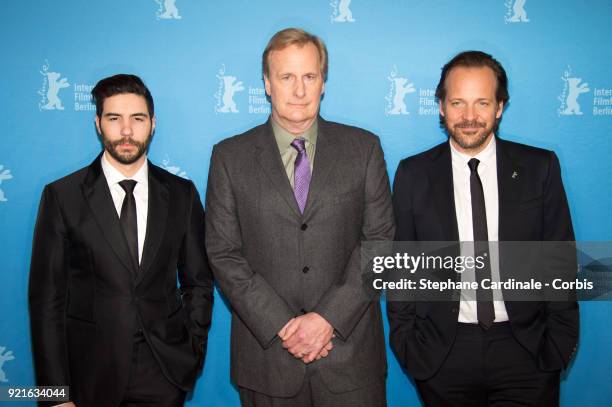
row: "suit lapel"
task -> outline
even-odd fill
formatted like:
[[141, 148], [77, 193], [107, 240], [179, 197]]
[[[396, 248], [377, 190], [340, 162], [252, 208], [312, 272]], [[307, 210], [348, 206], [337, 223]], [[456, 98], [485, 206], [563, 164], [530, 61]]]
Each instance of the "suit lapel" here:
[[101, 153], [90, 166], [89, 171], [82, 186], [82, 190], [93, 216], [105, 239], [111, 247], [123, 265], [130, 271], [135, 274], [137, 267], [129, 253], [127, 243], [112, 198], [107, 182], [102, 170], [101, 163]]
[[507, 219], [516, 219], [512, 215], [518, 210], [522, 191], [523, 181], [526, 174], [523, 174], [523, 167], [518, 164], [508, 152], [506, 147], [506, 143], [498, 138], [496, 139], [497, 145], [497, 168], [498, 190], [499, 212], [498, 236], [500, 241], [508, 240], [507, 237], [508, 232], [514, 225], [507, 223]]
[[259, 139], [256, 146], [256, 158], [263, 171], [272, 183], [277, 191], [295, 214], [297, 216], [302, 217], [298, 205], [281, 160], [280, 154], [274, 136], [270, 120], [262, 128], [262, 130], [258, 136]]
[[[431, 153], [431, 162], [432, 168], [429, 172], [429, 180], [432, 192], [432, 203], [438, 216], [437, 220], [440, 226], [442, 235], [441, 240], [448, 242], [459, 242], [459, 234], [454, 195], [453, 173], [451, 152], [449, 143], [448, 142], [441, 145]], [[460, 297], [460, 290], [455, 290], [449, 293], [451, 301], [457, 301]], [[450, 253], [455, 256], [460, 254], [460, 247], [453, 243], [450, 247]], [[448, 272], [435, 273], [440, 280], [448, 278]], [[456, 273], [452, 273], [452, 277], [456, 281], [462, 278]]]
[[149, 168], [148, 183], [148, 203], [147, 224], [143, 251], [140, 268], [137, 278], [136, 285], [140, 282], [154, 260], [162, 240], [165, 234], [168, 215], [169, 203], [169, 192], [168, 187], [161, 178], [157, 167], [148, 162]]
[[324, 188], [330, 174], [338, 161], [341, 151], [340, 147], [336, 141], [337, 139], [329, 132], [329, 128], [326, 121], [319, 117], [316, 151], [316, 158], [313, 169], [313, 172], [309, 189], [308, 198], [304, 213], [304, 218], [311, 213], [312, 209]]
[[[497, 160], [498, 198], [499, 207], [498, 222], [498, 240], [501, 242], [512, 240], [509, 236], [511, 230], [517, 226], [513, 223], [516, 218], [514, 214], [518, 211], [520, 202], [525, 174], [524, 175], [523, 167], [519, 165], [509, 153], [506, 147], [506, 142], [497, 138], [496, 152]], [[506, 268], [506, 263], [511, 260], [512, 254], [508, 256], [504, 255], [504, 244], [499, 244], [500, 279], [505, 278], [504, 271]], [[507, 303], [507, 308], [512, 306]]]
[[430, 183], [433, 194], [433, 202], [436, 208], [443, 234], [443, 238], [447, 241], [459, 241], [458, 227], [454, 197], [453, 176], [452, 162], [449, 143], [444, 143], [439, 148], [432, 152], [432, 170], [430, 173]]

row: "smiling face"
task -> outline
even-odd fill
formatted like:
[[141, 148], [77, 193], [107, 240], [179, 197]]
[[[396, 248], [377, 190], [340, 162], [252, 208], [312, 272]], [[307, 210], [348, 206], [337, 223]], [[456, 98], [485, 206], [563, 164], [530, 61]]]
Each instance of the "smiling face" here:
[[104, 100], [101, 115], [96, 117], [96, 127], [101, 136], [108, 159], [116, 168], [134, 167], [139, 168], [146, 158], [145, 154], [150, 143], [155, 126], [155, 118], [149, 116], [146, 100], [142, 96], [130, 93], [125, 93], [108, 97]]
[[304, 133], [313, 123], [316, 119], [319, 111], [321, 97], [324, 91], [324, 82], [321, 70], [319, 56], [316, 46], [308, 42], [305, 46], [291, 45], [279, 50], [271, 51], [268, 57], [269, 65], [269, 75], [264, 76], [265, 87], [267, 95], [271, 98], [272, 106], [272, 117], [283, 128], [293, 134], [298, 135]]
[[445, 81], [446, 94], [445, 99], [440, 101], [440, 113], [444, 120], [444, 126], [451, 139], [453, 146], [463, 153], [474, 156], [484, 149], [494, 134], [493, 130], [497, 121], [501, 118], [503, 110], [503, 102], [496, 99], [497, 81], [493, 70], [488, 67], [467, 67], [457, 66], [450, 71]]

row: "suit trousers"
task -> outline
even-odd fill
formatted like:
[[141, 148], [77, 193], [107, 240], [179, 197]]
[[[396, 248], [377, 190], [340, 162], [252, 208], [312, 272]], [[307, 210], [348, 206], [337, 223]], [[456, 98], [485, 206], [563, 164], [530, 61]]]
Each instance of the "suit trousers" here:
[[168, 381], [153, 354], [149, 345], [140, 333], [135, 336], [132, 361], [127, 390], [119, 407], [178, 407], [183, 406], [186, 395], [186, 393]]
[[551, 407], [559, 405], [559, 371], [551, 372], [541, 371], [532, 355], [517, 342], [512, 333], [509, 322], [496, 323], [488, 330], [484, 330], [477, 324], [458, 323], [456, 339], [439, 371], [429, 379], [416, 381], [418, 392], [427, 407], [460, 407], [464, 406], [475, 407], [515, 407], [520, 406]]
[[385, 381], [381, 380], [369, 386], [343, 393], [332, 393], [322, 381], [317, 373], [314, 365], [307, 366], [307, 373], [302, 388], [296, 396], [286, 398], [278, 397], [273, 397], [242, 387], [238, 388], [242, 407], [386, 407], [386, 394]]

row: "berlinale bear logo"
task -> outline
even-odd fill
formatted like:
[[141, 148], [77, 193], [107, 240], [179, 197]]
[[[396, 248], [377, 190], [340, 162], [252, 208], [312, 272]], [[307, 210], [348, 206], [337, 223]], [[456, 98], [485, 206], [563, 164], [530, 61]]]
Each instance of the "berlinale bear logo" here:
[[333, 22], [356, 22], [349, 7], [352, 0], [335, 0], [330, 3], [333, 10], [331, 18]]
[[10, 361], [15, 359], [15, 358], [12, 351], [9, 351], [5, 352], [6, 348], [7, 347], [1, 346], [0, 347], [0, 382], [4, 382], [5, 383], [9, 381], [3, 369], [2, 369], [5, 362]]
[[53, 72], [49, 71], [49, 64], [46, 60], [40, 72], [43, 77], [43, 84], [41, 88], [37, 93], [42, 96], [39, 102], [39, 110], [65, 110], [59, 97], [59, 91], [70, 86], [66, 78], [61, 78], [61, 74], [58, 72]]
[[[8, 180], [13, 178], [13, 177], [9, 169], [4, 169], [4, 165], [0, 165], [0, 185], [1, 185], [3, 181]], [[4, 190], [0, 189], [0, 202], [7, 202], [8, 200], [5, 196]]]
[[236, 92], [245, 90], [242, 81], [237, 81], [236, 76], [226, 75], [225, 72], [225, 66], [223, 66], [216, 76], [219, 80], [219, 87], [214, 97], [217, 99], [217, 104], [215, 112], [222, 113], [238, 113], [237, 105], [233, 98]]
[[156, 14], [158, 19], [182, 19], [182, 16], [180, 16], [179, 11], [176, 5], [176, 0], [155, 0], [159, 7]]
[[162, 159], [162, 168], [174, 175], [176, 175], [185, 179], [189, 179], [187, 175], [186, 171], [182, 170], [179, 166], [173, 165], [169, 165], [171, 164], [170, 159], [168, 155], [166, 155], [164, 159], [163, 161]]
[[578, 102], [578, 97], [582, 94], [591, 91], [586, 82], [583, 83], [581, 78], [573, 76], [571, 72], [571, 67], [568, 67], [563, 76], [562, 79], [564, 83], [563, 91], [559, 97], [561, 104], [558, 110], [558, 115], [583, 115], [583, 113]]
[[507, 23], [517, 23], [521, 22], [526, 23], [530, 21], [527, 16], [527, 13], [524, 7], [525, 7], [526, 0], [509, 0], [505, 3], [507, 10], [505, 21]]
[[413, 82], [409, 83], [407, 78], [399, 77], [397, 73], [397, 68], [394, 66], [388, 79], [391, 83], [391, 87], [388, 94], [385, 98], [387, 101], [387, 107], [385, 113], [388, 115], [408, 115], [409, 113], [404, 99], [407, 94], [416, 92]]

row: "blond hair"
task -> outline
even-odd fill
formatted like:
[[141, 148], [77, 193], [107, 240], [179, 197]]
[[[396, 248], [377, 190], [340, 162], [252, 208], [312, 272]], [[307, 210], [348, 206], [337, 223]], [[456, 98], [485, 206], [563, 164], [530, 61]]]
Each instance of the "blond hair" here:
[[309, 43], [313, 44], [316, 48], [319, 56], [320, 72], [324, 81], [326, 81], [328, 72], [328, 54], [327, 49], [323, 41], [317, 36], [298, 28], [286, 28], [276, 33], [269, 41], [262, 55], [262, 69], [264, 77], [269, 77], [269, 62], [268, 60], [270, 52], [284, 49], [289, 46], [296, 45], [300, 48]]

